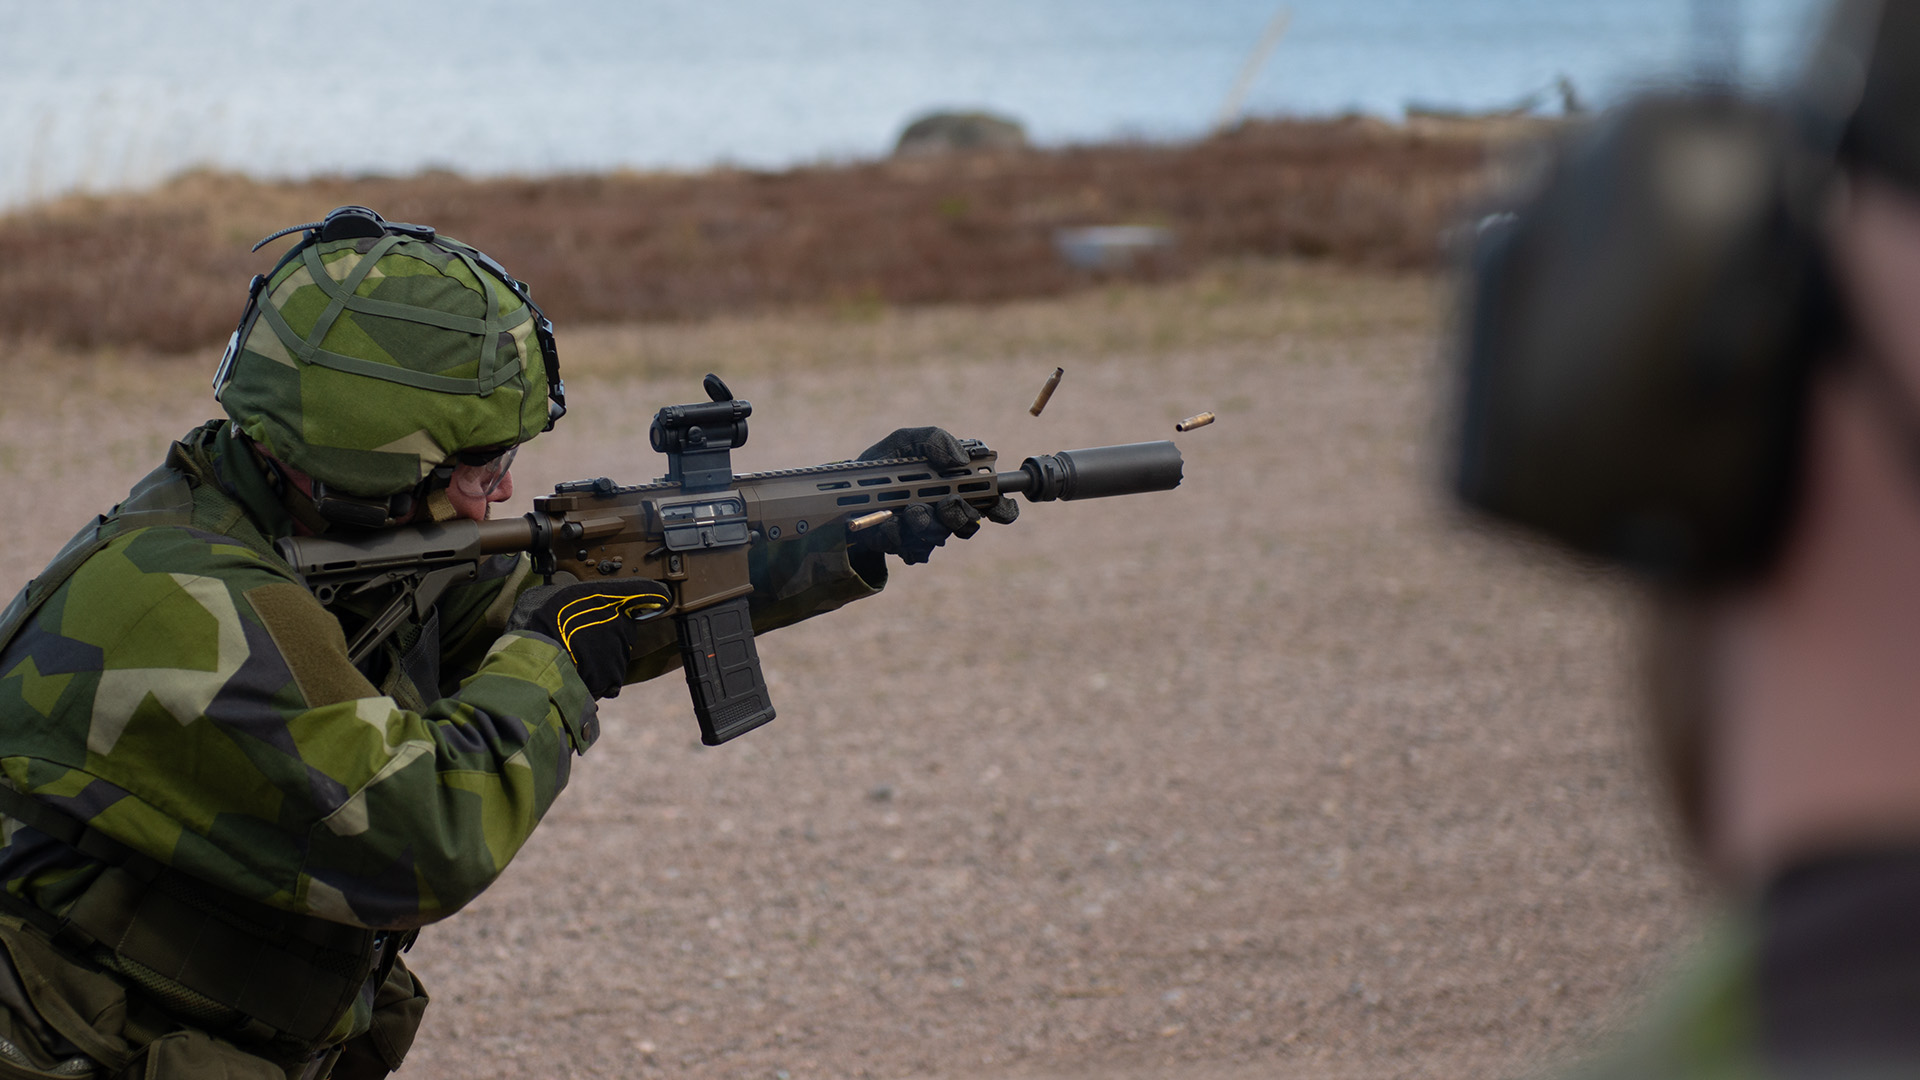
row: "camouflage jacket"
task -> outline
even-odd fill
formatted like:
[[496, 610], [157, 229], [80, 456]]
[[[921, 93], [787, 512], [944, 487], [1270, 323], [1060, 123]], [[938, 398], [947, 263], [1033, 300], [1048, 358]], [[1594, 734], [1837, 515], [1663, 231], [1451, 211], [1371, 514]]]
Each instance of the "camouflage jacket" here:
[[1755, 969], [1757, 954], [1753, 927], [1743, 919], [1723, 925], [1689, 964], [1684, 974], [1655, 1001], [1639, 1028], [1619, 1041], [1611, 1051], [1571, 1074], [1569, 1080], [1760, 1080], [1778, 1075], [1767, 1068], [1760, 1051]]
[[1877, 1080], [1920, 1076], [1920, 959], [1920, 851], [1867, 849], [1809, 858], [1787, 870], [1725, 917], [1669, 991], [1657, 997], [1642, 1024], [1609, 1055], [1573, 1075], [1580, 1080]]
[[[137, 514], [103, 519], [110, 540], [63, 581], [0, 651], [0, 771], [15, 788], [80, 818], [136, 851], [231, 893], [284, 910], [368, 928], [409, 928], [446, 917], [481, 892], [514, 856], [567, 781], [570, 757], [591, 743], [595, 705], [557, 644], [535, 633], [502, 631], [514, 600], [530, 578], [525, 556], [498, 556], [477, 581], [449, 592], [430, 619], [397, 633], [369, 675], [347, 661], [342, 623], [319, 605], [270, 546], [293, 525], [267, 477], [225, 422], [211, 422], [187, 436], [143, 487], [183, 478], [192, 489], [191, 523], [143, 525]], [[816, 535], [757, 554], [755, 627], [770, 630], [870, 594], [884, 583], [884, 568], [850, 566], [842, 537]], [[0, 876], [11, 893], [57, 915], [93, 880], [101, 864], [7, 819]], [[629, 674], [635, 680], [678, 667], [671, 627], [649, 630]]]

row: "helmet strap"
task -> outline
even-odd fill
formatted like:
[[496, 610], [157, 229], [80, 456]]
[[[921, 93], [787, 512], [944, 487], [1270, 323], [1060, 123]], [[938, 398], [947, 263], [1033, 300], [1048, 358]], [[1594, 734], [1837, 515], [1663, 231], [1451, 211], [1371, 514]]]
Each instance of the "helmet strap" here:
[[317, 535], [327, 532], [331, 527], [331, 522], [319, 514], [312, 499], [289, 484], [282, 493], [282, 505], [295, 520], [309, 533]]
[[434, 486], [427, 493], [424, 500], [424, 506], [428, 518], [435, 524], [455, 520], [459, 515], [452, 502], [445, 486]]
[[[387, 528], [406, 522], [423, 523], [427, 521], [440, 523], [453, 520], [459, 516], [445, 490], [453, 471], [449, 464], [434, 467], [429, 475], [412, 489], [383, 497], [367, 497], [335, 492], [317, 478], [312, 479], [313, 496], [310, 502], [311, 509], [325, 525], [367, 530]], [[424, 510], [424, 515], [416, 515], [417, 510]]]
[[361, 497], [333, 491], [317, 478], [313, 480], [312, 506], [320, 517], [330, 525], [369, 530], [391, 527], [409, 518], [415, 506], [415, 493], [411, 490], [384, 497]]
[[384, 497], [362, 497], [331, 491], [323, 481], [308, 476], [313, 494], [307, 495], [289, 474], [290, 467], [269, 454], [251, 439], [242, 437], [289, 515], [312, 534], [323, 533], [336, 526], [365, 529], [390, 527], [409, 517], [415, 505], [418, 489]]

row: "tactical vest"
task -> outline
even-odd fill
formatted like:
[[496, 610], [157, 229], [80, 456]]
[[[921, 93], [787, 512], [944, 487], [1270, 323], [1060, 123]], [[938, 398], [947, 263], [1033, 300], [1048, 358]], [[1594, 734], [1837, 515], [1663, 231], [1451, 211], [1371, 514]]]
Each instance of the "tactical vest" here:
[[[282, 911], [232, 894], [157, 863], [75, 817], [19, 792], [0, 780], [0, 812], [105, 865], [105, 870], [62, 918], [0, 889], [0, 907], [37, 925], [71, 954], [93, 959], [195, 1026], [256, 1047], [263, 1056], [288, 1063], [306, 1060], [326, 1046], [368, 980], [384, 977], [399, 949], [411, 943], [412, 935], [390, 934]], [[155, 526], [189, 526], [226, 537], [278, 561], [270, 542], [210, 475], [197, 447], [174, 443], [164, 464], [135, 485], [127, 499], [80, 530], [0, 615], [0, 650], [4, 650], [35, 612], [91, 557], [126, 531]], [[197, 434], [204, 447], [218, 427], [210, 424]]]

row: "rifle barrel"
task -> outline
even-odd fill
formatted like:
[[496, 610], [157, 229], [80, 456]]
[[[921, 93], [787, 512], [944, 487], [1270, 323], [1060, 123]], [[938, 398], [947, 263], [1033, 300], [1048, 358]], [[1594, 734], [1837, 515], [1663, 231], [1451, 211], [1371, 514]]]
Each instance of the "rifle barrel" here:
[[480, 548], [483, 553], [490, 554], [523, 551], [534, 547], [538, 529], [529, 514], [510, 518], [490, 519], [475, 523], [478, 527]]

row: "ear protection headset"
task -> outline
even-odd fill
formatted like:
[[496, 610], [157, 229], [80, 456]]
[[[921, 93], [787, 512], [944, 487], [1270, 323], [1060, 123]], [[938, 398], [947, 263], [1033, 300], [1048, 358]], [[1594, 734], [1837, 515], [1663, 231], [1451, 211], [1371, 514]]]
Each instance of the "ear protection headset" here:
[[1473, 259], [1455, 476], [1458, 493], [1468, 505], [1664, 582], [1698, 588], [1750, 576], [1766, 566], [1791, 519], [1809, 375], [1843, 329], [1823, 257], [1822, 220], [1841, 163], [1883, 169], [1907, 150], [1920, 181], [1919, 103], [1920, 77], [1906, 75], [1920, 63], [1920, 4], [1842, 3], [1796, 92], [1771, 102], [1718, 90], [1645, 97], [1622, 108], [1566, 145], [1532, 200], [1483, 229]]

